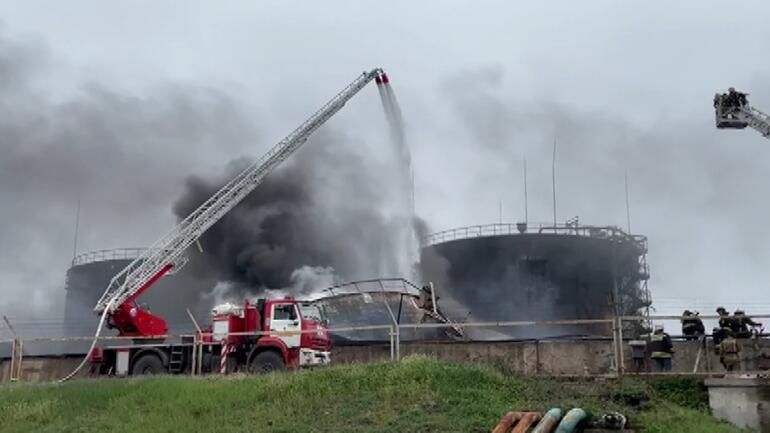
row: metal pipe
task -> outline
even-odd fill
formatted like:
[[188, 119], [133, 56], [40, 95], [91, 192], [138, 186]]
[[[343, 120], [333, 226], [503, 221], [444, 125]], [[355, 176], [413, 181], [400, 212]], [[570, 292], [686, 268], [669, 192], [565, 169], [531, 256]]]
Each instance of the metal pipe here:
[[400, 329], [398, 325], [396, 325], [395, 330], [395, 351], [396, 361], [400, 361]]
[[503, 416], [499, 422], [492, 431], [492, 433], [508, 433], [513, 425], [523, 416], [523, 412], [509, 412]]
[[614, 352], [615, 370], [615, 375], [618, 375], [619, 367], [618, 357], [619, 355], [618, 344], [618, 340], [617, 338], [618, 334], [617, 325], [618, 321], [614, 319], [612, 323], [613, 345]]
[[619, 370], [620, 374], [624, 374], [625, 372], [624, 350], [623, 347], [624, 342], [622, 322], [618, 316], [618, 326], [619, 342], [620, 348], [619, 352], [620, 360], [620, 366]]
[[11, 382], [15, 381], [15, 371], [17, 344], [17, 340], [15, 337], [12, 341], [11, 360], [9, 372], [9, 378]]
[[193, 346], [192, 346], [190, 354], [191, 358], [191, 375], [196, 375], [197, 365], [196, 353], [198, 345], [197, 344], [197, 336], [195, 336], [193, 342]]
[[199, 375], [202, 374], [202, 359], [204, 346], [201, 343], [198, 347], [198, 373]]
[[18, 361], [17, 366], [16, 380], [21, 381], [22, 377], [23, 369], [23, 340], [19, 339]]
[[554, 433], [572, 433], [576, 431], [578, 426], [585, 420], [587, 419], [588, 415], [586, 411], [581, 408], [573, 408], [566, 413], [559, 424]]
[[517, 422], [515, 427], [511, 431], [511, 433], [526, 433], [532, 425], [538, 422], [541, 418], [542, 414], [538, 412], [526, 412], [522, 418]]
[[400, 323], [400, 319], [402, 311], [404, 295], [404, 293], [401, 293], [399, 301], [399, 307], [398, 311], [397, 322]]
[[185, 310], [193, 323], [198, 333], [193, 337], [193, 345], [191, 353], [191, 371], [192, 375], [196, 375], [197, 365], [197, 358], [196, 353], [197, 355], [198, 341], [199, 335], [201, 335], [202, 331], [196, 320], [191, 312], [189, 308]]

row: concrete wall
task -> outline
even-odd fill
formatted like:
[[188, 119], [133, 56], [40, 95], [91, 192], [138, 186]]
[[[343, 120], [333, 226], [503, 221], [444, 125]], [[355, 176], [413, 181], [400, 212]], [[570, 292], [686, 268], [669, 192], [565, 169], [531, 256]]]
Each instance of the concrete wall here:
[[[556, 340], [551, 341], [501, 342], [403, 342], [399, 348], [402, 357], [414, 354], [423, 354], [449, 361], [495, 365], [513, 373], [524, 374], [575, 375], [609, 373], [613, 356], [612, 340]], [[23, 365], [23, 380], [28, 381], [49, 381], [57, 379], [70, 372], [82, 357], [25, 357]], [[333, 349], [333, 362], [337, 364], [383, 361], [390, 359], [390, 348], [388, 344], [359, 346], [338, 346]], [[742, 366], [744, 370], [767, 369], [770, 359], [761, 357], [761, 353], [770, 353], [770, 340], [742, 342]], [[698, 342], [675, 342], [674, 372], [692, 372], [699, 347]], [[724, 372], [710, 344], [708, 350], [702, 354], [701, 367], [698, 372]], [[0, 359], [0, 381], [9, 381], [10, 359]], [[629, 348], [625, 345], [625, 361], [626, 371], [633, 372]], [[648, 359], [644, 371], [649, 371], [651, 364]]]
[[750, 428], [760, 432], [770, 432], [770, 381], [766, 378], [721, 378], [705, 380], [709, 391], [709, 402], [713, 415], [729, 422], [741, 428]]
[[[48, 382], [58, 380], [71, 372], [81, 361], [83, 357], [28, 357], [23, 359], [22, 368], [22, 381], [27, 382]], [[0, 383], [10, 382], [10, 371], [11, 363], [9, 358], [0, 359]], [[87, 367], [77, 377], [86, 377]]]
[[[719, 357], [716, 353], [712, 341], [707, 340], [705, 348], [701, 348], [697, 342], [674, 341], [674, 348], [675, 353], [672, 362], [673, 372], [693, 372], [699, 350], [701, 350], [698, 372], [725, 372], [719, 361]], [[739, 340], [741, 361], [741, 370], [746, 371], [770, 370], [770, 340]], [[626, 372], [635, 372], [631, 356], [630, 348], [627, 341], [624, 347], [624, 356]], [[644, 367], [641, 372], [650, 372], [654, 370], [652, 361], [646, 358]]]
[[[401, 342], [401, 357], [413, 354], [424, 354], [451, 361], [492, 364], [505, 367], [509, 371], [521, 374], [544, 374], [565, 375], [596, 374], [609, 373], [614, 353], [611, 340], [558, 340], [552, 341], [500, 342], [471, 342], [467, 343], [447, 342]], [[390, 359], [390, 347], [386, 344], [375, 346], [343, 347], [335, 348], [334, 363], [369, 362]], [[742, 370], [751, 371], [770, 368], [770, 358], [762, 358], [763, 353], [770, 354], [770, 340], [741, 342]], [[675, 342], [675, 353], [672, 364], [674, 372], [692, 372], [700, 347], [697, 342], [683, 342]], [[725, 372], [709, 341], [705, 350], [701, 350], [701, 357], [698, 372]], [[630, 349], [626, 343], [623, 350], [626, 372], [634, 372]], [[654, 371], [652, 362], [646, 358], [644, 368], [637, 372], [650, 372]]]

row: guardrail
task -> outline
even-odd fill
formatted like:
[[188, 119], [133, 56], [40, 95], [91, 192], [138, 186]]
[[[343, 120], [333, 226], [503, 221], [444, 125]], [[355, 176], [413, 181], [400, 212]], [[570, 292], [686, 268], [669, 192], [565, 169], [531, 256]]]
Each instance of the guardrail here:
[[[586, 359], [581, 361], [569, 360], [569, 362], [593, 362], [594, 368], [590, 374], [606, 376], [635, 375], [653, 374], [647, 369], [642, 372], [626, 366], [626, 361], [631, 355], [631, 340], [646, 340], [646, 335], [623, 336], [623, 323], [628, 322], [639, 324], [662, 320], [680, 320], [686, 317], [673, 315], [661, 316], [628, 316], [598, 319], [504, 321], [473, 322], [457, 324], [429, 323], [388, 324], [331, 328], [326, 331], [331, 335], [367, 331], [381, 331], [388, 335], [389, 340], [382, 341], [389, 347], [390, 361], [400, 360], [404, 343], [408, 344], [411, 352], [415, 346], [420, 350], [429, 350], [430, 345], [467, 344], [468, 355], [460, 355], [460, 359], [475, 359], [479, 356], [469, 354], [477, 344], [505, 344], [500, 348], [504, 352], [483, 350], [479, 353], [498, 353], [506, 363], [504, 348], [512, 342], [530, 346], [521, 353], [522, 361], [528, 356], [537, 358], [534, 371], [541, 372], [541, 363], [548, 362], [554, 363], [553, 359], [562, 358], [554, 349], [545, 351], [555, 357], [549, 360], [542, 359], [540, 345], [549, 343], [564, 344], [571, 342], [578, 344], [600, 344], [586, 352]], [[436, 329], [449, 328], [460, 325], [466, 332], [475, 329], [519, 328], [534, 327], [542, 329], [553, 326], [591, 326], [592, 334], [568, 336], [559, 336], [502, 340], [476, 340], [434, 341], [412, 340], [408, 343], [401, 341], [405, 331], [424, 329]], [[221, 340], [231, 336], [294, 335], [317, 332], [317, 330], [271, 331], [221, 333], [203, 332], [197, 334], [184, 334], [149, 336], [144, 338], [111, 336], [101, 336], [97, 339], [105, 344], [110, 342], [134, 344], [143, 340], [154, 340], [181, 341], [185, 338], [192, 341], [195, 358], [194, 365], [199, 366], [190, 374], [200, 374], [202, 347], [223, 344]], [[703, 339], [682, 344], [692, 344], [690, 356], [682, 355], [679, 370], [687, 367], [685, 372], [654, 372], [661, 374], [723, 375], [725, 371], [712, 367], [707, 360], [715, 356], [709, 349], [708, 335]], [[17, 337], [12, 340], [0, 340], [0, 344], [10, 343], [12, 352], [10, 360], [10, 379], [23, 380], [23, 367], [25, 346], [43, 342], [92, 342], [93, 336], [75, 337]], [[761, 353], [756, 347], [761, 341], [761, 348], [770, 349], [770, 340], [763, 334], [752, 339], [755, 353]], [[694, 367], [690, 367], [695, 347], [698, 352]], [[757, 319], [770, 318], [770, 314], [750, 316]], [[379, 353], [368, 348], [358, 353]], [[717, 319], [719, 316], [702, 316], [701, 319]], [[698, 371], [701, 363], [706, 365], [705, 371]], [[742, 374], [757, 372], [746, 368]], [[207, 337], [213, 337], [212, 341], [204, 341]], [[549, 374], [558, 374], [552, 370]], [[752, 346], [747, 342], [745, 347]]]
[[638, 243], [646, 249], [647, 236], [629, 234], [616, 226], [596, 226], [573, 224], [533, 223], [492, 223], [494, 224], [476, 225], [446, 230], [431, 234], [422, 239], [422, 246], [429, 246], [445, 242], [472, 238], [529, 234], [536, 233], [540, 234], [547, 233], [609, 239], [622, 239]]

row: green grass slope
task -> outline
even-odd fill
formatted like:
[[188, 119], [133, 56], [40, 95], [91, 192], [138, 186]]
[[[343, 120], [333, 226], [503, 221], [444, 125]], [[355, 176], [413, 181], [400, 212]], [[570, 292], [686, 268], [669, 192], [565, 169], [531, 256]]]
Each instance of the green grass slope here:
[[409, 358], [401, 362], [337, 367], [277, 375], [216, 378], [162, 377], [119, 380], [80, 381], [59, 385], [20, 385], [0, 387], [0, 432], [169, 432], [180, 433], [203, 432], [443, 432], [488, 432], [508, 410], [542, 410], [555, 406], [566, 408], [581, 406], [598, 415], [608, 410], [620, 410], [645, 432], [665, 433], [731, 433], [739, 430], [708, 416], [703, 391], [695, 380], [639, 381], [573, 381], [509, 376], [495, 369], [451, 364], [423, 358]]

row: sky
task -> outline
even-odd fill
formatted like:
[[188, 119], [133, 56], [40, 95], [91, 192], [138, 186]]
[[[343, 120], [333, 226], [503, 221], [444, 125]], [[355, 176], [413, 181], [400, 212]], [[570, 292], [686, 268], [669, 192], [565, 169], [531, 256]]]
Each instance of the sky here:
[[[711, 314], [716, 304], [770, 312], [767, 199], [770, 182], [770, 143], [754, 131], [716, 131], [711, 103], [714, 93], [732, 86], [747, 91], [752, 105], [770, 111], [770, 59], [770, 4], [756, 2], [749, 13], [721, 2], [650, 2], [634, 5], [610, 1], [574, 2], [416, 2], [400, 1], [254, 2], [136, 1], [123, 3], [77, 0], [61, 3], [33, 1], [0, 1], [0, 243], [0, 312], [22, 317], [61, 310], [64, 276], [72, 257], [77, 202], [81, 204], [77, 251], [149, 245], [175, 223], [172, 205], [183, 194], [188, 176], [220, 176], [228, 162], [243, 156], [257, 157], [362, 71], [381, 66], [388, 72], [402, 109], [413, 157], [416, 210], [432, 231], [499, 221], [516, 222], [523, 219], [522, 160], [528, 160], [529, 221], [552, 221], [551, 151], [556, 141], [557, 221], [577, 216], [583, 224], [627, 226], [623, 176], [628, 174], [631, 231], [649, 236], [650, 286], [658, 313], [677, 313], [690, 306]], [[367, 88], [325, 127], [359, 140], [377, 143], [386, 128], [375, 90]], [[381, 157], [375, 145], [366, 155], [375, 160]]]

